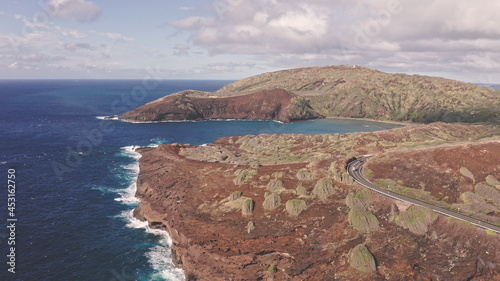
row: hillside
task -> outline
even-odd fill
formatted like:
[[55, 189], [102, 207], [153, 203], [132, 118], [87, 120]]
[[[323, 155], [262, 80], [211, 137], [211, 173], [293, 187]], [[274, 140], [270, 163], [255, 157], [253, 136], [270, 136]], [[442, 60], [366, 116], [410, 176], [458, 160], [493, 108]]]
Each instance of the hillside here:
[[319, 118], [323, 117], [311, 108], [308, 102], [303, 98], [295, 94], [282, 90], [275, 89], [273, 90], [264, 90], [249, 94], [227, 97], [199, 97], [191, 95], [196, 91], [186, 91], [165, 97], [142, 106], [119, 116], [121, 120], [136, 122], [149, 122], [175, 120], [202, 120], [225, 119], [252, 120], [272, 120], [286, 122]]
[[[316, 118], [321, 116], [332, 117], [367, 118], [382, 120], [403, 121], [426, 123], [441, 121], [449, 123], [454, 122], [474, 123], [479, 122], [500, 122], [500, 91], [448, 79], [416, 75], [391, 74], [360, 66], [325, 66], [293, 69], [261, 74], [232, 83], [213, 93], [187, 90], [157, 100], [119, 116], [122, 120], [139, 122], [144, 121], [227, 119], [276, 120], [285, 122]], [[272, 98], [272, 107], [259, 105], [254, 102], [250, 107], [246, 104], [249, 99], [235, 97], [258, 95], [278, 89], [295, 95], [302, 97], [291, 102], [289, 97]], [[295, 116], [279, 118], [272, 112], [294, 103]], [[237, 98], [232, 100], [233, 110], [226, 110], [227, 106], [220, 103], [222, 98]], [[254, 116], [248, 112], [254, 112]]]
[[321, 67], [300, 68], [268, 73], [247, 78], [228, 85], [214, 93], [221, 96], [236, 95], [272, 88], [280, 88], [307, 97], [310, 101], [311, 106], [320, 113], [328, 117], [346, 117], [384, 119], [396, 121], [431, 122], [437, 121], [452, 122], [473, 122], [498, 120], [500, 116], [500, 91], [462, 82], [441, 78], [416, 75], [396, 74], [390, 74], [368, 68], [356, 66], [329, 66]]
[[[366, 118], [396, 121], [407, 121], [421, 123], [438, 122], [500, 122], [500, 91], [467, 83], [441, 78], [416, 75], [390, 74], [360, 66], [327, 66], [292, 69], [263, 74], [247, 78], [230, 84], [213, 93], [187, 90], [157, 100], [118, 117], [123, 120], [133, 121], [203, 120], [208, 119], [241, 119], [293, 121], [316, 118], [320, 116], [333, 117]], [[252, 102], [250, 106], [246, 104], [254, 95], [262, 97], [262, 93], [276, 91], [277, 97], [266, 97], [272, 100], [272, 107], [266, 102]], [[294, 104], [290, 119], [283, 116], [279, 119], [273, 116], [278, 108], [284, 108], [290, 104]], [[233, 104], [232, 110], [226, 110], [226, 100]], [[241, 102], [240, 106], [234, 106], [234, 102]], [[295, 99], [291, 101], [291, 93]], [[282, 95], [288, 91], [288, 96]], [[255, 112], [254, 116], [248, 112]], [[235, 98], [244, 96], [248, 98]]]

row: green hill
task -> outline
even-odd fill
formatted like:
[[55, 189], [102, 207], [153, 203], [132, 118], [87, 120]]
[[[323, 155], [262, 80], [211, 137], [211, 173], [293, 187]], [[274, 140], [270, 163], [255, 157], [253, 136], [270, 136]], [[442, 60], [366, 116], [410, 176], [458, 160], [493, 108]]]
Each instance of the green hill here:
[[500, 91], [462, 82], [441, 78], [416, 75], [396, 74], [390, 74], [368, 68], [356, 66], [327, 66], [292, 69], [263, 74], [247, 78], [230, 84], [209, 95], [222, 96], [230, 96], [241, 95], [276, 88], [283, 89], [306, 97], [313, 108], [322, 115], [329, 117], [369, 118], [398, 121], [427, 122], [441, 121], [448, 122], [498, 122], [500, 118]]

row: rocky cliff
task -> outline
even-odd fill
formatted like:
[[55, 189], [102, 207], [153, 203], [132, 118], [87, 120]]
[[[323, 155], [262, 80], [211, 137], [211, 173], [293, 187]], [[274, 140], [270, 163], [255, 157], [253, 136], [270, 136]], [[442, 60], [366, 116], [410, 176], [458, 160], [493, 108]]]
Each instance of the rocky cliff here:
[[272, 120], [286, 122], [319, 118], [322, 116], [312, 109], [306, 99], [295, 94], [282, 90], [277, 89], [273, 90], [265, 90], [253, 93], [231, 97], [201, 97], [191, 96], [195, 91], [187, 91], [168, 96], [149, 103], [119, 116], [121, 120], [136, 122], [167, 121], [174, 120], [202, 120], [225, 119], [250, 120]]
[[[436, 124], [412, 126], [380, 132], [324, 135], [265, 135], [222, 138], [206, 146], [194, 146], [175, 144], [141, 149], [137, 196], [142, 199], [134, 213], [136, 217], [148, 221], [151, 226], [169, 231], [173, 242], [172, 248], [174, 263], [185, 270], [187, 280], [485, 280], [496, 280], [500, 274], [500, 241], [496, 235], [470, 225], [375, 194], [354, 184], [346, 174], [345, 165], [350, 157], [377, 152], [377, 161], [393, 159], [382, 155], [399, 151], [413, 151], [426, 157], [427, 149], [439, 145], [455, 143], [473, 142], [479, 148], [462, 155], [459, 149], [440, 158], [440, 170], [448, 161], [453, 181], [456, 159], [492, 154], [487, 158], [494, 162], [494, 154], [498, 151], [499, 127], [440, 123]], [[483, 166], [480, 171], [469, 165], [477, 181], [486, 181], [496, 187], [500, 176], [498, 166]], [[405, 176], [419, 173], [421, 166], [416, 162], [403, 167]], [[386, 175], [379, 169], [373, 169], [373, 176]], [[469, 188], [470, 178], [464, 177], [463, 188]], [[388, 163], [386, 169], [393, 169], [394, 164]], [[411, 175], [402, 180], [414, 180]]]

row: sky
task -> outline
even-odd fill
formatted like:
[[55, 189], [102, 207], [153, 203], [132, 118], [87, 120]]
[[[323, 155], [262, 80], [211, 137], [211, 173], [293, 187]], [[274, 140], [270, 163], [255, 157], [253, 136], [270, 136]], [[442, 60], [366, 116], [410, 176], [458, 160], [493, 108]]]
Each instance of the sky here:
[[388, 72], [438, 76], [474, 83], [500, 83], [500, 1], [496, 0], [308, 0], [195, 0], [189, 1], [165, 0], [3, 0], [0, 4], [0, 79], [140, 79], [151, 73], [161, 79], [223, 79], [234, 80], [266, 72], [299, 67], [333, 65], [360, 65]]

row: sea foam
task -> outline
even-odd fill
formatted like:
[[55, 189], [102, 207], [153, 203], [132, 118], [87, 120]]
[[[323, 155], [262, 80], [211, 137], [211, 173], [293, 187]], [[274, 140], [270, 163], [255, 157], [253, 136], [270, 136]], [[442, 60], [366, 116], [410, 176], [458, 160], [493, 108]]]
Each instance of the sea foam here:
[[[133, 210], [124, 211], [120, 216], [126, 221], [126, 227], [140, 229], [144, 229], [145, 232], [155, 235], [159, 237], [159, 244], [158, 244], [148, 249], [150, 250], [145, 254], [154, 272], [150, 278], [150, 280], [184, 281], [185, 279], [183, 270], [179, 268], [176, 268], [172, 261], [171, 248], [172, 242], [171, 238], [167, 232], [162, 230], [150, 228], [147, 221], [141, 221], [133, 216]], [[138, 146], [127, 146], [122, 148], [122, 155], [130, 157], [136, 160], [135, 163], [123, 166], [124, 170], [126, 170], [128, 175], [132, 176], [129, 187], [122, 191], [118, 192], [121, 196], [115, 200], [127, 205], [133, 205], [135, 206], [141, 201], [135, 197], [135, 195], [137, 188], [137, 178], [139, 171], [139, 160], [141, 156], [137, 151]], [[158, 146], [158, 144], [152, 144], [147, 147], [153, 147]]]
[[124, 165], [122, 168], [126, 171], [126, 175], [129, 179], [130, 185], [125, 189], [118, 192], [118, 194], [121, 196], [115, 199], [115, 200], [123, 203], [129, 205], [136, 205], [141, 201], [135, 196], [137, 188], [137, 178], [139, 171], [139, 159], [141, 158], [141, 154], [136, 151], [140, 146], [126, 146], [122, 148], [121, 155], [132, 158], [135, 160], [133, 164]]
[[116, 116], [97, 116], [96, 119], [103, 120], [118, 120], [120, 119]]

